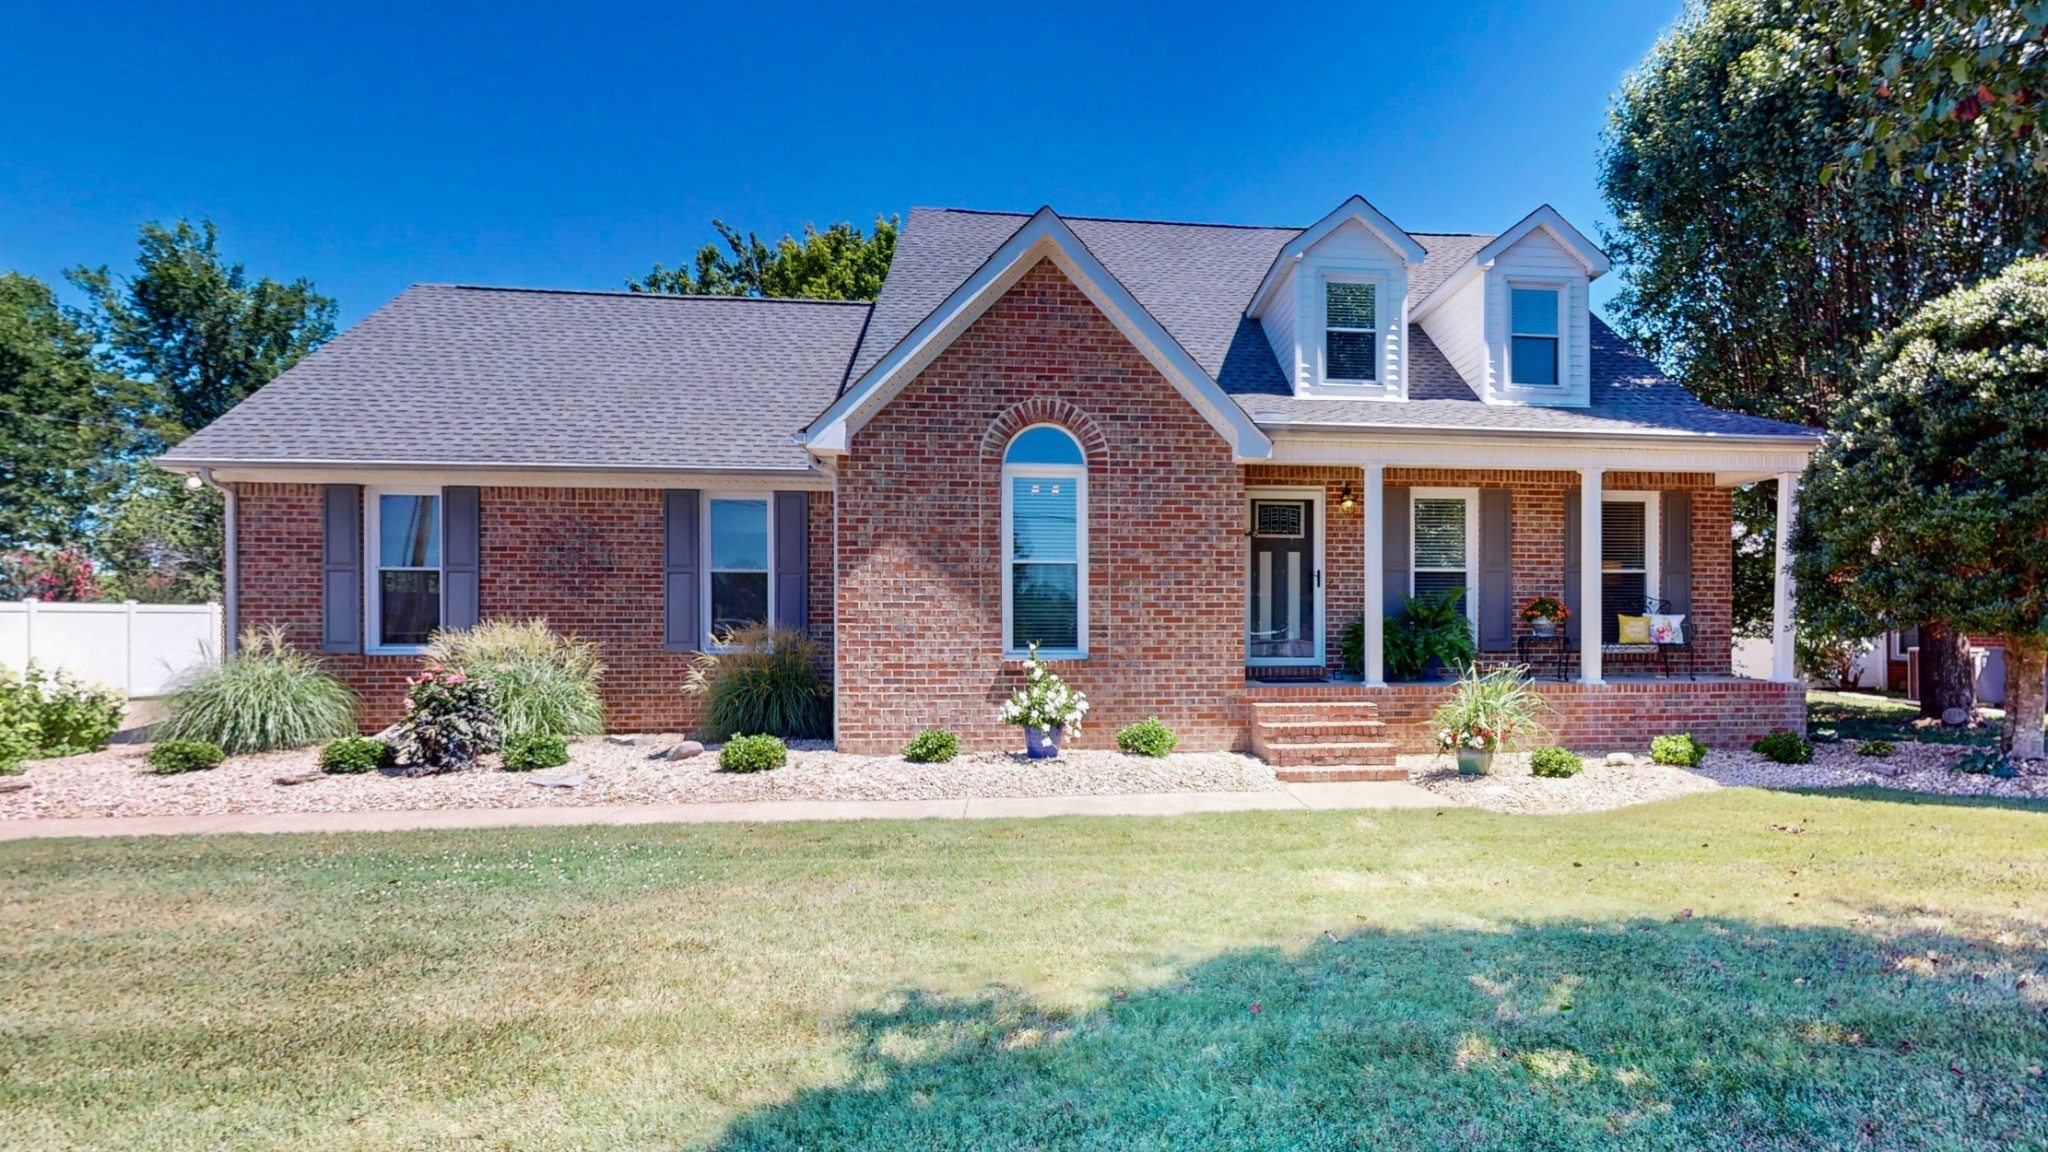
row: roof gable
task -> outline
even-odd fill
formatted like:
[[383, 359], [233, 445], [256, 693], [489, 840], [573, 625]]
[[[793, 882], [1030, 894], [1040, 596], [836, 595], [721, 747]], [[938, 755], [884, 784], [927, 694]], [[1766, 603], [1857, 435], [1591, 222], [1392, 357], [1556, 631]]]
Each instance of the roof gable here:
[[1411, 267], [1423, 264], [1429, 254], [1424, 247], [1361, 196], [1354, 195], [1332, 212], [1291, 239], [1277, 253], [1247, 308], [1247, 314], [1261, 316], [1270, 295], [1283, 278], [1287, 267], [1304, 256], [1320, 242], [1348, 223], [1356, 222]]
[[921, 319], [872, 361], [863, 351], [860, 374], [799, 437], [810, 451], [822, 455], [845, 454], [852, 433], [886, 404], [1028, 271], [1042, 260], [1052, 260], [1191, 404], [1230, 442], [1237, 457], [1256, 460], [1270, 454], [1271, 442], [1212, 375], [1100, 260], [1085, 242], [1050, 208], [1042, 208], [1020, 226]]

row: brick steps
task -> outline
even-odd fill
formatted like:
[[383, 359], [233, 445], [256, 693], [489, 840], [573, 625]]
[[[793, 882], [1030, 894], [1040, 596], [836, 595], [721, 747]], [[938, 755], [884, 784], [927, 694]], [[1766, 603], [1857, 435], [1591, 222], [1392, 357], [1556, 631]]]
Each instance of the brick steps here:
[[1395, 765], [1396, 750], [1373, 703], [1352, 694], [1324, 690], [1306, 698], [1286, 691], [1256, 693], [1250, 703], [1252, 725], [1251, 750], [1272, 765], [1279, 780], [1290, 782], [1338, 782], [1406, 779], [1406, 772]]

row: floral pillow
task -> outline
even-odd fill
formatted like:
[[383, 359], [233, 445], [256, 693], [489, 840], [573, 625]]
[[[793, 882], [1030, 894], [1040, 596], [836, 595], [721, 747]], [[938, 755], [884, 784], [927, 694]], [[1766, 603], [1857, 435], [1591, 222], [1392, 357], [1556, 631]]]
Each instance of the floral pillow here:
[[1685, 643], [1684, 623], [1686, 618], [1684, 615], [1650, 615], [1649, 620], [1649, 634], [1650, 642], [1661, 645], [1673, 645]]

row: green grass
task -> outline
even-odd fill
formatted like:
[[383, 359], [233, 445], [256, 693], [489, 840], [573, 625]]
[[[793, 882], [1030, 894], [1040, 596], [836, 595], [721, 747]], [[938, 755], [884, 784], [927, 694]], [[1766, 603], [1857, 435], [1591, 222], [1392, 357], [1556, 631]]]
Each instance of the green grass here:
[[1918, 706], [1904, 699], [1870, 693], [1811, 690], [1807, 695], [1809, 731], [1832, 728], [1843, 741], [1884, 740], [1982, 746], [1996, 744], [2004, 713], [1999, 709], [1987, 707], [1980, 709], [1988, 723], [1976, 728], [1951, 729], [1937, 724], [1918, 729], [1912, 724], [1919, 717]]
[[1518, 818], [1468, 810], [1249, 814], [1152, 819], [578, 829], [0, 844], [0, 1148], [922, 1149], [935, 1148], [2011, 1149], [2048, 1147], [2048, 1028], [2048, 810], [2009, 805], [1734, 790], [1592, 817]]

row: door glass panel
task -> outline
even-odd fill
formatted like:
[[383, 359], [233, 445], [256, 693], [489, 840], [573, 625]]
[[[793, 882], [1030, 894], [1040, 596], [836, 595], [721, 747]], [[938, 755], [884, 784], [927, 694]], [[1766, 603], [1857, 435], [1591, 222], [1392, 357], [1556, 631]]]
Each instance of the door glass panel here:
[[1247, 654], [1250, 659], [1311, 662], [1316, 659], [1313, 512], [1311, 501], [1254, 501], [1247, 611]]

